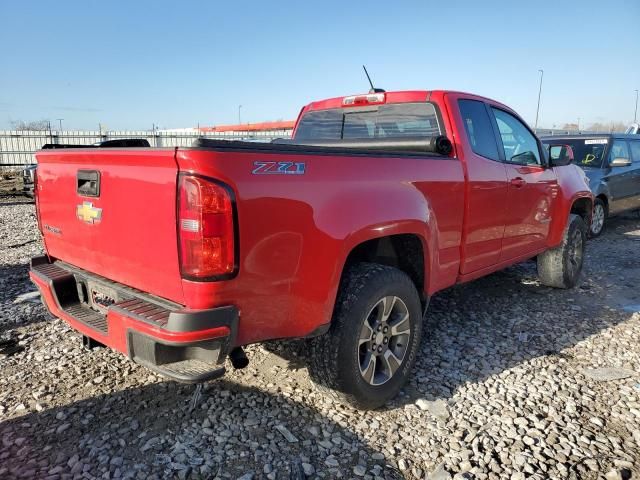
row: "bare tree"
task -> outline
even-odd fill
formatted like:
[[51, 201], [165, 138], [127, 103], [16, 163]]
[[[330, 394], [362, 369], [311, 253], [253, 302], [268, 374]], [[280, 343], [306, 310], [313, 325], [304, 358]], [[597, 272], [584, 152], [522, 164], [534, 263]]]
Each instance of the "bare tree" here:
[[30, 131], [48, 131], [50, 128], [50, 121], [45, 119], [34, 121], [25, 121], [19, 120], [15, 121], [11, 121], [10, 124], [13, 130]]
[[620, 121], [613, 121], [609, 123], [603, 123], [597, 122], [589, 126], [587, 130], [591, 131], [606, 132], [616, 132], [623, 133], [626, 129], [626, 124]]

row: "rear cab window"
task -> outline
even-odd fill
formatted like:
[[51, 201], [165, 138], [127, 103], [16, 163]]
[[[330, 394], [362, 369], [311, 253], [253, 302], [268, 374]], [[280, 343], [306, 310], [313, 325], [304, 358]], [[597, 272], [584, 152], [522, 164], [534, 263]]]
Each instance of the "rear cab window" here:
[[400, 103], [384, 105], [309, 111], [303, 115], [297, 127], [294, 139], [299, 140], [375, 139], [384, 138], [432, 137], [442, 135], [444, 131], [435, 105], [428, 102], [419, 103]]

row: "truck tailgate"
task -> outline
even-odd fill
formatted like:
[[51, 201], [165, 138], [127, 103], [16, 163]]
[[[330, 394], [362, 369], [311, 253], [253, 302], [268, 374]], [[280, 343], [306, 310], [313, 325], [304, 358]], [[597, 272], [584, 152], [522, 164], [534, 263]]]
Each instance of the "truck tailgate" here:
[[174, 149], [104, 149], [43, 150], [37, 154], [38, 203], [41, 226], [49, 255], [112, 280], [182, 304], [183, 298], [176, 233], [176, 193], [177, 169]]

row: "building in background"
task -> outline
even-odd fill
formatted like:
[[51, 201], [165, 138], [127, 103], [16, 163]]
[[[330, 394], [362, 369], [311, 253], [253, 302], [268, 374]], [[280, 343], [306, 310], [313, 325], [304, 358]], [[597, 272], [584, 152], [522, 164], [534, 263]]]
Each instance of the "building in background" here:
[[224, 125], [208, 127], [199, 127], [199, 131], [206, 133], [214, 133], [227, 134], [231, 133], [235, 135], [259, 136], [276, 137], [280, 136], [285, 137], [290, 137], [292, 133], [295, 121], [274, 121], [272, 122], [265, 122], [230, 125]]

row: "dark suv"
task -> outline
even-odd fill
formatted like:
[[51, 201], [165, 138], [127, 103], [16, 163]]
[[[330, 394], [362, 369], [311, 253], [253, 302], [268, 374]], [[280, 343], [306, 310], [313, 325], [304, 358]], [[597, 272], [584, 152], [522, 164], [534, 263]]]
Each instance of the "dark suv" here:
[[573, 163], [583, 168], [590, 180], [590, 187], [596, 198], [591, 227], [591, 235], [595, 237], [602, 232], [607, 217], [627, 211], [640, 209], [640, 135], [612, 134], [587, 134], [583, 135], [564, 135], [545, 137], [540, 138], [546, 146], [553, 145], [568, 145], [572, 147], [574, 158]]

